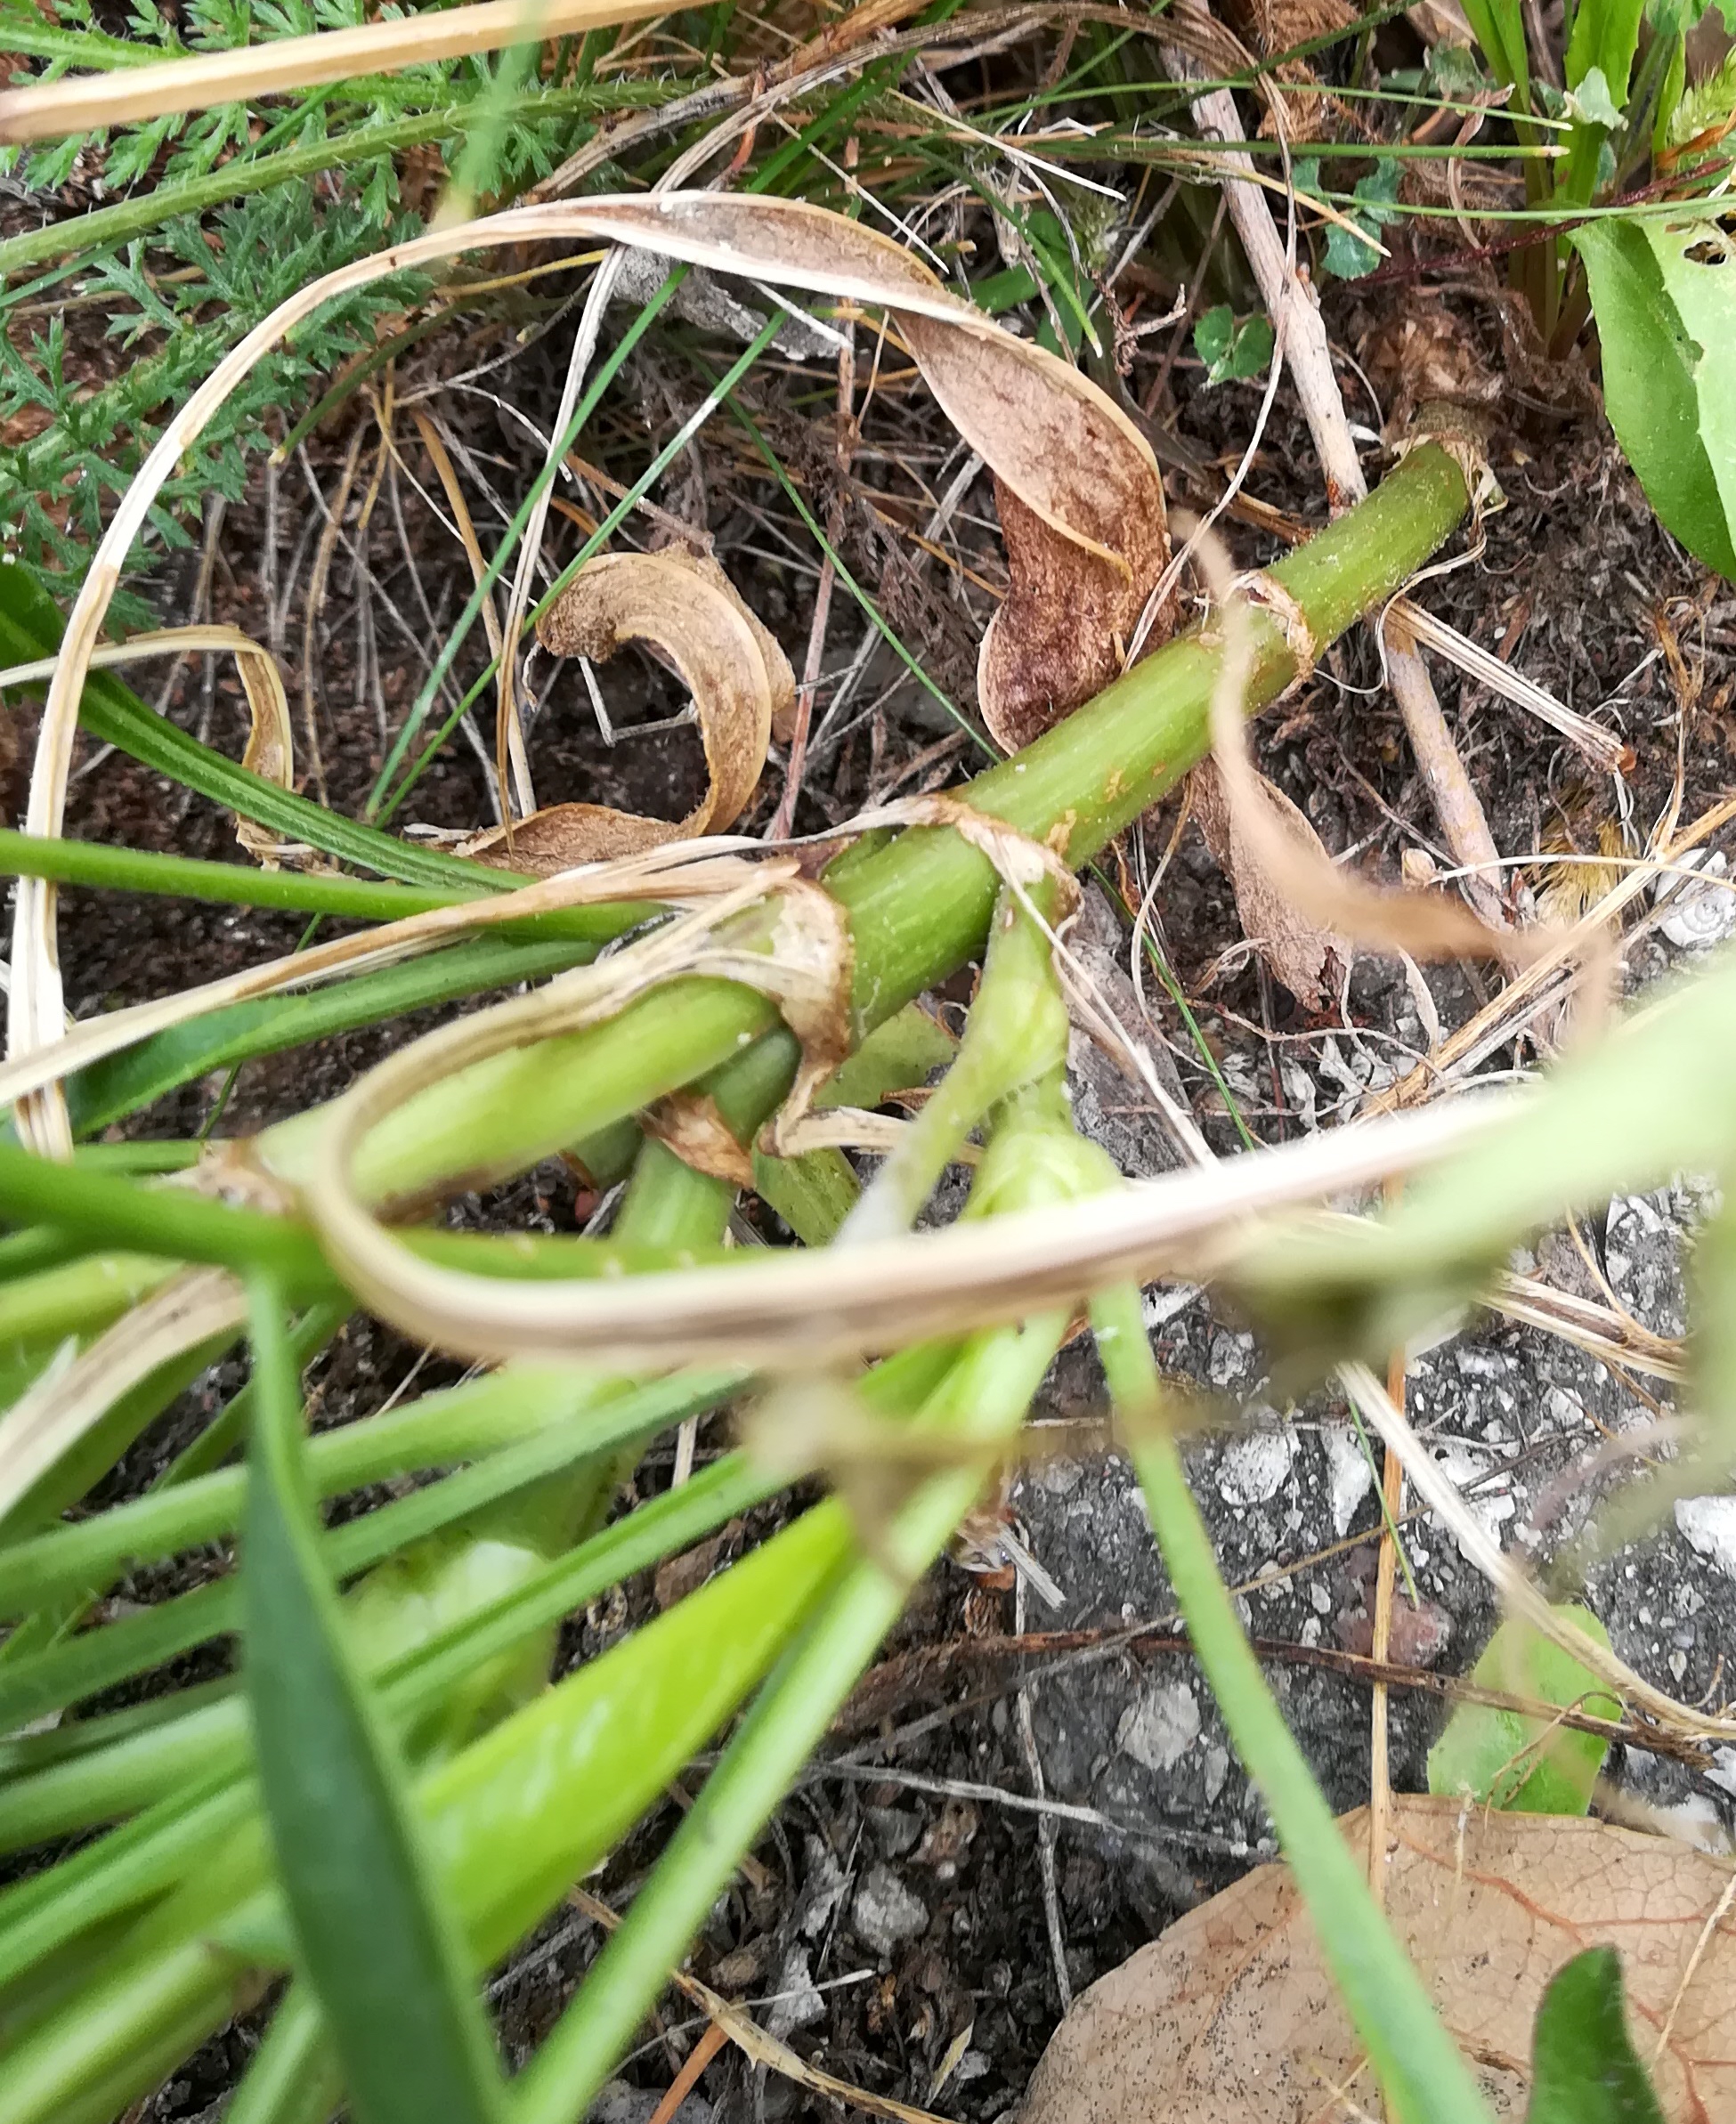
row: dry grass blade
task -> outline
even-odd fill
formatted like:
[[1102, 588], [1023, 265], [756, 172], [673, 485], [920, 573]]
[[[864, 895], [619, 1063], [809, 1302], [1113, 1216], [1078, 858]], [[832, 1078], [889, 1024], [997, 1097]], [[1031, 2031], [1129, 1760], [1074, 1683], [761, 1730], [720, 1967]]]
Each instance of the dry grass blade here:
[[[503, 636], [492, 591], [482, 589], [488, 569], [464, 491], [446, 444], [433, 419], [420, 407], [411, 406], [410, 413], [453, 515], [454, 523], [475, 585], [483, 596], [482, 615], [492, 660], [501, 668], [503, 686], [507, 662], [503, 655]], [[515, 713], [507, 717], [505, 755], [496, 759], [504, 814], [508, 766], [520, 807], [526, 814], [534, 808], [534, 797], [519, 722]]]
[[1612, 1652], [1574, 1627], [1545, 1598], [1501, 1549], [1371, 1371], [1360, 1363], [1341, 1366], [1341, 1379], [1357, 1407], [1400, 1459], [1416, 1490], [1453, 1535], [1467, 1561], [1484, 1575], [1506, 1606], [1649, 1716], [1673, 1731], [1693, 1738], [1736, 1739], [1736, 1717], [1708, 1714], [1681, 1704], [1652, 1686]]
[[656, 553], [604, 555], [589, 563], [538, 626], [539, 640], [555, 654], [607, 661], [627, 641], [647, 641], [673, 664], [694, 696], [707, 764], [709, 787], [688, 816], [674, 823], [591, 804], [562, 802], [466, 845], [463, 853], [540, 876], [730, 827], [752, 798], [764, 766], [774, 719], [794, 701], [794, 678], [781, 646], [752, 613], [716, 561], [669, 547]]
[[1632, 766], [1633, 752], [1620, 736], [1569, 709], [1553, 694], [1407, 597], [1399, 597], [1388, 606], [1384, 622], [1441, 654], [1466, 675], [1562, 734], [1600, 773], [1620, 773]]
[[[88, 669], [117, 668], [138, 661], [204, 653], [232, 655], [249, 705], [250, 729], [241, 764], [247, 770], [289, 790], [294, 787], [295, 764], [293, 728], [285, 685], [274, 658], [265, 647], [238, 628], [219, 623], [134, 634], [123, 643], [100, 644], [88, 660]], [[57, 655], [0, 670], [0, 689], [53, 679], [61, 658]], [[269, 866], [276, 862], [279, 843], [249, 821], [237, 817], [236, 835], [242, 847]]]
[[[1244, 1250], [1258, 1212], [1306, 1203], [1450, 1156], [1515, 1106], [1506, 1096], [1472, 1100], [1324, 1134], [1064, 1207], [985, 1220], [848, 1251], [807, 1250], [729, 1268], [661, 1273], [597, 1286], [517, 1286], [433, 1268], [404, 1251], [358, 1200], [357, 1161], [368, 1131], [427, 1076], [607, 1011], [627, 997], [572, 985], [622, 967], [629, 953], [567, 977], [566, 999], [546, 992], [431, 1036], [447, 1048], [418, 1063], [414, 1048], [380, 1066], [345, 1098], [298, 1179], [307, 1213], [341, 1271], [385, 1319], [440, 1349], [475, 1358], [582, 1353], [628, 1366], [720, 1358], [796, 1369], [929, 1336], [961, 1333], [1070, 1302], [1115, 1280], [1207, 1276]], [[666, 945], [669, 970], [726, 970], [699, 954], [694, 937]]]
[[35, 1484], [130, 1389], [163, 1364], [244, 1323], [247, 1308], [242, 1285], [224, 1270], [200, 1269], [179, 1274], [137, 1305], [63, 1368], [51, 1368], [0, 1418], [0, 1520], [10, 1512]]
[[666, 12], [659, 0], [480, 0], [478, 4], [260, 44], [92, 77], [78, 77], [0, 93], [0, 145], [128, 125], [161, 115], [200, 109], [228, 101], [255, 101], [268, 95], [637, 20]]

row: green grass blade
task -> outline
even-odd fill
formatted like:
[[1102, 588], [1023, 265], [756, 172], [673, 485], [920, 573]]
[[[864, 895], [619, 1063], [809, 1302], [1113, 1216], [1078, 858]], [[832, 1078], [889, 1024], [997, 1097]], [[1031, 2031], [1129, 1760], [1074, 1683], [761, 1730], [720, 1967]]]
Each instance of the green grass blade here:
[[[109, 671], [96, 671], [88, 676], [79, 707], [79, 724], [93, 735], [191, 790], [294, 841], [304, 841], [329, 855], [406, 883], [448, 888], [458, 897], [483, 897], [523, 881], [511, 874], [406, 842], [327, 809], [232, 763], [162, 717]], [[0, 665], [33, 662], [59, 651], [64, 625], [53, 599], [21, 563], [0, 562]]]
[[475, 937], [414, 960], [306, 991], [235, 1003], [202, 1015], [93, 1064], [68, 1080], [67, 1092], [75, 1133], [88, 1134], [147, 1107], [166, 1093], [219, 1069], [493, 989], [535, 982], [590, 960], [594, 945], [574, 942], [519, 942], [494, 934]]
[[[456, 1473], [341, 1526], [324, 1537], [326, 1569], [341, 1578], [360, 1571], [614, 1445], [714, 1406], [741, 1384], [739, 1374], [684, 1374], [621, 1397], [582, 1426], [556, 1423]], [[204, 1585], [0, 1670], [0, 1731], [8, 1731], [131, 1678], [237, 1626], [240, 1604], [237, 1581], [228, 1578]], [[256, 1485], [248, 1482], [248, 1516]]]
[[1246, 1642], [1189, 1488], [1179, 1450], [1158, 1415], [1159, 1389], [1137, 1290], [1124, 1287], [1098, 1299], [1091, 1312], [1113, 1398], [1131, 1422], [1130, 1444], [1149, 1519], [1197, 1656], [1241, 1759], [1261, 1790], [1343, 2001], [1401, 2124], [1489, 2124], [1489, 2114], [1463, 2057], [1433, 2012], [1427, 1992], [1373, 1898], [1361, 1865], [1344, 1841]]
[[243, 1569], [247, 1620], [246, 1674], [264, 1807], [303, 1965], [325, 2015], [363, 2124], [490, 2124], [505, 2114], [504, 2089], [487, 2024], [404, 1791], [394, 1746], [351, 1658], [337, 1599], [320, 1549], [301, 1462], [301, 1394], [287, 1347], [281, 1295], [267, 1280], [250, 1286], [251, 1334], [260, 1377]]

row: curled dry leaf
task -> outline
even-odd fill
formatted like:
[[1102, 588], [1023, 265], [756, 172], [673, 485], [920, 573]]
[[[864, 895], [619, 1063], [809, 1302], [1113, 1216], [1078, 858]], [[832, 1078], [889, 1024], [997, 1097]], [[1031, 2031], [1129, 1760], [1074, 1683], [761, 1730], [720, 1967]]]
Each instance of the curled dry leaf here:
[[671, 823], [591, 804], [571, 802], [545, 807], [509, 831], [499, 828], [466, 845], [462, 852], [485, 862], [541, 876], [728, 828], [747, 807], [763, 768], [775, 717], [794, 700], [794, 677], [777, 641], [749, 609], [716, 561], [670, 548], [653, 554], [606, 555], [589, 563], [538, 625], [539, 640], [555, 654], [608, 661], [627, 641], [645, 641], [670, 662], [692, 691], [710, 777], [705, 797], [684, 820]]
[[1210, 706], [1213, 758], [1229, 822], [1228, 835], [1239, 906], [1259, 876], [1262, 920], [1281, 904], [1294, 924], [1308, 926], [1322, 941], [1343, 937], [1371, 950], [1404, 953], [1419, 961], [1461, 957], [1497, 959], [1522, 967], [1543, 947], [1536, 936], [1492, 928], [1460, 903], [1439, 893], [1381, 888], [1335, 864], [1304, 818], [1256, 773], [1248, 753], [1243, 709], [1253, 643], [1253, 602], [1284, 628], [1301, 670], [1311, 671], [1315, 652], [1301, 614], [1281, 587], [1269, 577], [1235, 578], [1221, 542], [1206, 533], [1196, 539], [1199, 563], [1219, 605], [1224, 650]]
[[[98, 644], [89, 658], [88, 669], [110, 669], [151, 659], [203, 653], [231, 654], [248, 703], [250, 724], [242, 767], [288, 790], [294, 787], [294, 741], [289, 709], [282, 677], [270, 651], [238, 628], [219, 623], [137, 633], [123, 643]], [[240, 845], [267, 867], [276, 867], [280, 847], [275, 837], [238, 815], [235, 831]], [[0, 671], [0, 687], [51, 678], [61, 659], [56, 655]]]
[[[1518, 2120], [1526, 2112], [1533, 2024], [1545, 1987], [1562, 1965], [1586, 1948], [1608, 1943], [1619, 1952], [1636, 2054], [1651, 2068], [1667, 2124], [1708, 2124], [1736, 2113], [1736, 1917], [1719, 1909], [1732, 1881], [1728, 1866], [1685, 1845], [1587, 1819], [1464, 1812], [1454, 1802], [1405, 1797], [1395, 1802], [1385, 1901], [1390, 1920], [1428, 1983], [1443, 2020], [1477, 2070], [1494, 2115]], [[1286, 1868], [1264, 1866], [1188, 1915], [1083, 1995], [1062, 2022], [1035, 2071], [1020, 2124], [1129, 2124], [1151, 2117], [1186, 2117], [1191, 2124], [1324, 2124], [1371, 2112], [1377, 2095]], [[1367, 1850], [1367, 1809], [1341, 1822], [1352, 1846]]]
[[[1341, 975], [1351, 966], [1351, 948], [1341, 936], [1310, 920], [1278, 888], [1258, 851], [1266, 842], [1251, 847], [1245, 813], [1232, 806], [1216, 761], [1208, 759], [1192, 771], [1188, 790], [1192, 814], [1213, 855], [1231, 883], [1244, 935], [1261, 954], [1275, 977], [1308, 1009], [1325, 1009], [1332, 1002], [1334, 969]], [[1270, 781], [1250, 769], [1251, 811], [1255, 801], [1269, 815], [1270, 834], [1293, 841], [1309, 863], [1331, 867], [1330, 857], [1304, 813]]]
[[[644, 203], [610, 204], [590, 216], [599, 231], [727, 273], [831, 294], [889, 311], [943, 410], [993, 472], [1010, 563], [1010, 591], [983, 638], [978, 670], [979, 704], [996, 742], [1017, 750], [1116, 677], [1126, 644], [1170, 557], [1165, 502], [1156, 461], [1142, 434], [1104, 392], [1064, 361], [1010, 335], [951, 296], [941, 281], [905, 248], [865, 226], [807, 203], [710, 193], [674, 193]], [[1160, 645], [1173, 629], [1173, 603], [1149, 630], [1150, 645]]]

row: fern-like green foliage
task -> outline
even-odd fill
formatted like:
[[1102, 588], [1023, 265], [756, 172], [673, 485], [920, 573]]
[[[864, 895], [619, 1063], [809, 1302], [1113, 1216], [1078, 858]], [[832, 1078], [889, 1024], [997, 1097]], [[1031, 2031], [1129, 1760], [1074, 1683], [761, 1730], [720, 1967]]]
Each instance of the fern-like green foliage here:
[[[509, 110], [503, 124], [477, 125], [496, 85], [492, 62], [476, 56], [322, 86], [256, 113], [244, 102], [0, 154], [0, 168], [52, 199], [77, 175], [102, 202], [160, 194], [166, 218], [124, 244], [93, 242], [47, 276], [23, 275], [0, 296], [0, 424], [31, 439], [0, 452], [0, 548], [17, 553], [64, 591], [76, 587], [108, 513], [168, 418], [224, 353], [284, 298], [316, 278], [417, 231], [401, 210], [392, 155], [361, 153], [315, 175], [298, 174], [200, 215], [174, 213], [176, 190], [220, 168], [242, 191], [248, 165], [418, 116], [450, 117], [452, 142], [474, 129], [487, 143], [475, 190], [508, 197], [553, 167], [587, 122], [572, 111]], [[166, 485], [131, 563], [134, 573], [186, 539], [207, 495], [239, 496], [250, 452], [281, 440], [287, 411], [311, 402], [323, 377], [376, 337], [377, 321], [426, 299], [426, 280], [399, 274], [327, 306], [256, 369]], [[28, 0], [0, 0], [0, 47], [39, 62], [18, 81], [126, 66], [195, 50], [233, 48], [358, 22], [376, 12], [356, 0], [186, 0], [173, 27], [152, 0], [136, 0], [125, 41], [95, 28], [90, 0], [61, 0], [53, 24]], [[118, 353], [113, 380], [93, 391], [70, 376], [62, 320], [33, 321], [60, 291], [99, 298]], [[149, 608], [124, 592], [115, 617], [137, 625]], [[5, 316], [30, 296], [31, 323]]]

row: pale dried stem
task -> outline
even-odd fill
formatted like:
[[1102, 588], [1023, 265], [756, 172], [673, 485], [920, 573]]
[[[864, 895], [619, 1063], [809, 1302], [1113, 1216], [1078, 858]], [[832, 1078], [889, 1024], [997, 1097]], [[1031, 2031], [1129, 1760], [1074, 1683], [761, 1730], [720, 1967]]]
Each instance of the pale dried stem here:
[[[1615, 774], [1632, 763], [1630, 751], [1619, 734], [1565, 707], [1556, 697], [1451, 626], [1424, 610], [1406, 596], [1394, 600], [1387, 609], [1388, 626], [1395, 620], [1418, 643], [1446, 657], [1464, 674], [1526, 711], [1566, 738], [1598, 772]], [[1389, 636], [1388, 656], [1393, 653]]]
[[[412, 405], [410, 411], [452, 512], [455, 526], [478, 591], [482, 591], [487, 566], [463, 489], [447, 446], [434, 422], [419, 406]], [[515, 714], [508, 723], [508, 763], [518, 803], [526, 815], [537, 807], [518, 717]], [[504, 668], [502, 631], [491, 588], [483, 592], [482, 616], [492, 658]], [[507, 784], [496, 760], [497, 781], [503, 791]]]
[[[385, 1101], [407, 1097], [410, 1081], [395, 1074], [388, 1083], [368, 1079], [346, 1098], [343, 1126], [329, 1126], [304, 1206], [374, 1309], [419, 1340], [470, 1358], [586, 1354], [628, 1367], [726, 1358], [798, 1369], [926, 1337], [973, 1330], [1082, 1299], [1116, 1280], [1202, 1279], [1220, 1272], [1252, 1243], [1258, 1212], [1307, 1203], [1440, 1161], [1518, 1110], [1517, 1096], [1469, 1097], [1180, 1173], [1077, 1204], [972, 1222], [850, 1251], [806, 1250], [726, 1269], [661, 1272], [599, 1285], [517, 1285], [434, 1268], [404, 1253], [355, 1202], [350, 1163]], [[485, 1050], [442, 1059], [440, 1074]]]
[[[1318, 304], [1280, 236], [1252, 159], [1244, 150], [1230, 150], [1221, 157], [1222, 182], [1229, 213], [1270, 315], [1326, 478], [1329, 507], [1334, 515], [1366, 496], [1367, 484], [1348, 423]], [[1500, 926], [1507, 921], [1493, 880], [1498, 877], [1499, 855], [1420, 659], [1407, 644], [1388, 644], [1388, 677], [1450, 851], [1468, 873], [1465, 893], [1482, 919]], [[1233, 94], [1222, 88], [1194, 99], [1193, 114], [1202, 134], [1222, 142], [1245, 137]], [[1166, 53], [1178, 72], [1199, 73], [1198, 66], [1181, 52]]]
[[1558, 1612], [1503, 1551], [1367, 1366], [1357, 1362], [1341, 1366], [1340, 1378], [1356, 1407], [1402, 1461], [1406, 1474], [1429, 1509], [1449, 1528], [1466, 1561], [1484, 1576], [1506, 1607], [1635, 1706], [1675, 1733], [1695, 1739], [1736, 1739], [1736, 1718], [1698, 1711], [1660, 1692], [1605, 1646], [1586, 1635]]
[[313, 85], [604, 28], [666, 12], [662, 0], [479, 0], [479, 4], [295, 37], [0, 93], [0, 145], [130, 125], [168, 113], [195, 110], [230, 101], [248, 101]]

